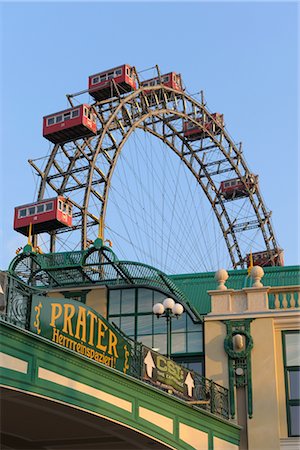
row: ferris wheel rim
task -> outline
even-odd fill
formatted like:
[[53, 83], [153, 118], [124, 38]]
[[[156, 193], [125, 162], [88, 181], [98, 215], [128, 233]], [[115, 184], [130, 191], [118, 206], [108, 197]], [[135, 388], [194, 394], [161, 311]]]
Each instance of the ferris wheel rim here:
[[[88, 182], [85, 189], [83, 205], [81, 205], [83, 211], [82, 224], [82, 236], [85, 236], [85, 243], [87, 236], [87, 222], [88, 210], [93, 174], [97, 167], [97, 158], [103, 150], [102, 146], [104, 139], [112, 133], [110, 127], [124, 108], [136, 99], [145, 99], [146, 87], [141, 87], [132, 93], [113, 101], [118, 103], [108, 120], [103, 125], [101, 132], [97, 136], [98, 141], [87, 171]], [[111, 181], [118, 158], [126, 141], [137, 128], [141, 128], [150, 133], [152, 132], [144, 126], [138, 126], [151, 117], [158, 117], [164, 114], [175, 114], [180, 118], [191, 121], [204, 130], [204, 126], [188, 113], [175, 109], [161, 108], [158, 103], [153, 110], [153, 105], [146, 107], [146, 113], [140, 115], [138, 119], [129, 126], [124, 138], [117, 146], [106, 177], [104, 192], [104, 199], [101, 206], [101, 213], [99, 218], [105, 219]], [[278, 248], [268, 214], [257, 185], [255, 192], [264, 217], [262, 218], [254, 200], [253, 193], [248, 189], [247, 195], [256, 215], [268, 251], [271, 251], [271, 242], [274, 248]], [[203, 185], [199, 183], [210, 202], [221, 228], [234, 269], [238, 266], [244, 267], [244, 259], [240, 250], [238, 240], [233, 229], [233, 225], [228, 215], [227, 219], [228, 225], [238, 257], [238, 261], [234, 257], [231, 249], [232, 245], [227, 239], [228, 232], [223, 227], [215, 207], [217, 201], [211, 201]], [[198, 102], [187, 94], [162, 85], [152, 86], [151, 90], [160, 92], [163, 99], [170, 94], [189, 102], [209, 117], [213, 121], [217, 122], [204, 104]], [[55, 156], [62, 146], [56, 143], [50, 156], [40, 184], [39, 199], [43, 198], [47, 183], [53, 189], [47, 178], [51, 168], [55, 160]], [[252, 175], [240, 152], [224, 128], [222, 128], [222, 137], [230, 144], [230, 148], [238, 159], [246, 175]], [[237, 176], [243, 180], [239, 167], [233, 164], [231, 159], [215, 135], [209, 131], [205, 130], [212, 141], [230, 163]], [[215, 193], [224, 215], [227, 215], [226, 204], [212, 179], [206, 176], [211, 188]], [[78, 155], [94, 138], [89, 138], [81, 145], [75, 141]], [[169, 145], [163, 136], [155, 135], [167, 145], [183, 160], [179, 151]], [[98, 105], [104, 102], [94, 102], [93, 106], [101, 122], [101, 117], [97, 110]], [[63, 194], [67, 183], [65, 177], [59, 194]], [[183, 143], [192, 153], [192, 148], [187, 142]], [[96, 216], [92, 217], [96, 224], [98, 220]], [[73, 203], [79, 210], [80, 205]], [[199, 159], [202, 170], [204, 167]], [[191, 169], [185, 160], [187, 167]], [[75, 164], [76, 157], [73, 161]]]

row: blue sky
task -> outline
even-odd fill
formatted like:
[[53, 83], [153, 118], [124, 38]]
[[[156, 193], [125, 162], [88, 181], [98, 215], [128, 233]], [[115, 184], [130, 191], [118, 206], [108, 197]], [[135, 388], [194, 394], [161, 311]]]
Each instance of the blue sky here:
[[164, 73], [172, 70], [180, 72], [190, 93], [203, 89], [210, 109], [224, 112], [227, 129], [236, 141], [243, 141], [244, 155], [252, 171], [259, 174], [260, 186], [267, 207], [273, 211], [272, 221], [279, 243], [285, 250], [285, 260], [288, 265], [299, 263], [298, 228], [298, 204], [297, 81], [297, 4], [285, 2], [216, 3], [212, 2], [133, 2], [19, 3], [1, 3], [1, 55], [1, 126], [2, 130], [1, 151], [1, 189], [2, 193], [1, 250], [0, 268], [5, 270], [17, 247], [24, 244], [24, 237], [13, 232], [13, 206], [35, 200], [36, 186], [28, 160], [44, 156], [49, 150], [49, 144], [42, 136], [42, 116], [68, 107], [65, 94], [85, 89], [88, 75], [126, 62], [142, 70], [158, 64]]

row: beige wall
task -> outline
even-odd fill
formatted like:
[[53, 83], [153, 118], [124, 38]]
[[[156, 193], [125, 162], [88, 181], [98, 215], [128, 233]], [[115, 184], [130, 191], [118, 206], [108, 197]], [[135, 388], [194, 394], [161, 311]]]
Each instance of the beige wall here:
[[100, 287], [102, 288], [97, 288], [93, 289], [87, 294], [86, 301], [86, 305], [92, 308], [105, 318], [107, 317], [107, 289], [104, 287]]
[[[105, 318], [107, 317], [107, 289], [104, 287], [92, 287], [87, 294], [86, 299], [86, 305], [92, 308], [101, 315]], [[64, 298], [64, 291], [53, 291], [48, 293], [48, 297], [60, 298]], [[74, 292], [80, 292], [80, 288], [75, 288], [77, 289], [66, 289], [66, 292], [70, 292], [74, 290]], [[82, 288], [82, 290], [86, 290], [86, 288]]]
[[204, 330], [205, 336], [204, 340], [205, 344], [205, 375], [206, 377], [227, 388], [229, 387], [228, 378], [228, 364], [227, 355], [224, 349], [224, 340], [226, 336], [226, 325], [219, 321], [209, 321], [205, 323]]
[[251, 325], [251, 333], [254, 345], [251, 356], [252, 364], [252, 380], [253, 402], [253, 418], [248, 420], [248, 437], [249, 449], [280, 450], [279, 419], [279, 413], [277, 397], [277, 379], [275, 359], [276, 357], [276, 351], [274, 330], [272, 318], [254, 319]]
[[[252, 373], [253, 413], [252, 419], [247, 418], [248, 436], [248, 450], [280, 450], [280, 439], [288, 438], [286, 407], [286, 400], [284, 376], [284, 368], [282, 342], [282, 331], [299, 329], [299, 321], [297, 324], [294, 316], [282, 318], [272, 316], [252, 319], [250, 331], [254, 345], [251, 353]], [[226, 336], [226, 325], [220, 320], [212, 320], [211, 316], [205, 323], [205, 357], [206, 371], [205, 376], [228, 388], [228, 362], [227, 355], [224, 349], [224, 340]], [[231, 320], [243, 319], [243, 315], [238, 317], [230, 317]]]

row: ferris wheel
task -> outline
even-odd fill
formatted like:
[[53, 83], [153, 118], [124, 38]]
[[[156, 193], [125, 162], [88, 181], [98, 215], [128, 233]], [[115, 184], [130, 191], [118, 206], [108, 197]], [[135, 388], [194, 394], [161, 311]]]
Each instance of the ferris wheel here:
[[[34, 243], [43, 245], [43, 251], [82, 250], [88, 248], [99, 234], [116, 242], [120, 251], [126, 246], [133, 245], [135, 259], [155, 265], [168, 272], [216, 270], [222, 265], [228, 268], [245, 268], [250, 254], [263, 258], [267, 265], [282, 265], [282, 254], [275, 237], [270, 218], [271, 214], [266, 207], [259, 189], [258, 176], [251, 172], [244, 158], [242, 147], [234, 142], [225, 127], [223, 114], [209, 111], [202, 95], [199, 99], [187, 93], [183, 86], [181, 76], [174, 72], [162, 74], [157, 66], [151, 78], [143, 79], [133, 66], [123, 65], [88, 77], [88, 90], [67, 96], [70, 105], [68, 109], [44, 117], [43, 136], [51, 142], [51, 150], [42, 165], [36, 161], [29, 161], [39, 177], [37, 204], [44, 213], [48, 198], [54, 198], [56, 206], [68, 220], [52, 221], [48, 219], [48, 226], [33, 224]], [[15, 221], [15, 229], [26, 234], [29, 226], [18, 226]], [[81, 104], [76, 103], [81, 95], [89, 95], [88, 101]], [[196, 255], [194, 266], [188, 264], [192, 258]], [[159, 262], [158, 253], [165, 263]], [[147, 158], [150, 153], [152, 157], [151, 163]], [[36, 208], [32, 214], [39, 215]], [[135, 183], [130, 187], [131, 179]]]

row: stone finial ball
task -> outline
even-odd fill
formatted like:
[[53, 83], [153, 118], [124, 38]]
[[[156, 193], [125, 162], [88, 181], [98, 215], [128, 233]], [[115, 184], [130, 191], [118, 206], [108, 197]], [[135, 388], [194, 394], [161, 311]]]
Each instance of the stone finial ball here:
[[262, 267], [258, 266], [254, 266], [251, 270], [251, 274], [250, 272], [252, 278], [257, 278], [261, 279], [264, 275], [264, 271]]
[[218, 290], [226, 290], [227, 288], [225, 285], [225, 283], [229, 276], [228, 275], [227, 271], [224, 269], [219, 269], [215, 274], [215, 280], [217, 281], [218, 285]]
[[224, 269], [219, 269], [215, 274], [215, 280], [218, 282], [224, 281], [225, 282], [228, 278], [229, 276], [226, 270]]
[[250, 275], [254, 282], [252, 286], [253, 287], [258, 288], [263, 287], [263, 285], [260, 280], [264, 276], [264, 272], [261, 266], [254, 266], [251, 270]]

